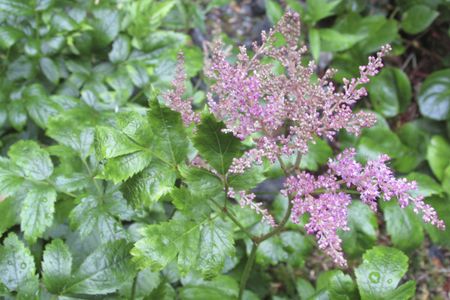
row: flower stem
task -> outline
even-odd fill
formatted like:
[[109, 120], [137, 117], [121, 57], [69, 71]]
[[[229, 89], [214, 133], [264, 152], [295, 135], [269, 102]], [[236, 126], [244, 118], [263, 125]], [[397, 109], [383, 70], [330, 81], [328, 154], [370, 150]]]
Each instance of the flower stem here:
[[135, 299], [136, 289], [137, 285], [137, 281], [139, 273], [137, 273], [133, 280], [131, 291], [130, 299], [133, 300]]
[[239, 296], [238, 299], [241, 300], [243, 296], [243, 293], [245, 289], [246, 285], [256, 257], [256, 252], [259, 244], [255, 242], [253, 242], [253, 244], [250, 255], [247, 260], [241, 279], [240, 284]]

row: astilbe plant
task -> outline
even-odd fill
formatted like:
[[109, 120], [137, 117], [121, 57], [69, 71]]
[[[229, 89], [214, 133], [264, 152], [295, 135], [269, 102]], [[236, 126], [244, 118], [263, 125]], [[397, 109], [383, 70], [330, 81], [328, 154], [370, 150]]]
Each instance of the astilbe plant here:
[[[277, 225], [267, 209], [263, 208], [261, 203], [254, 203], [255, 195], [249, 191], [238, 191], [225, 187], [228, 196], [257, 211], [274, 229], [267, 234], [253, 240], [256, 246], [262, 241], [280, 232], [290, 217], [297, 224], [303, 215], [310, 215], [305, 227], [308, 233], [316, 236], [319, 248], [329, 255], [340, 266], [346, 266], [338, 230], [349, 230], [347, 223], [347, 211], [352, 199], [351, 194], [360, 194], [360, 200], [376, 212], [378, 200], [388, 201], [396, 197], [401, 207], [412, 206], [415, 213], [421, 214], [424, 221], [444, 230], [445, 225], [438, 217], [434, 209], [423, 201], [423, 197], [409, 194], [418, 187], [415, 182], [395, 178], [387, 163], [390, 157], [382, 154], [378, 159], [368, 161], [365, 166], [355, 160], [355, 149], [348, 149], [329, 160], [326, 171], [322, 175], [316, 176], [300, 169], [301, 157], [309, 152], [308, 145], [316, 137], [333, 140], [341, 129], [357, 135], [363, 128], [373, 126], [376, 120], [374, 115], [361, 111], [353, 111], [355, 103], [368, 94], [363, 86], [383, 67], [382, 58], [391, 50], [389, 45], [382, 47], [375, 57], [369, 57], [368, 65], [359, 67], [359, 78], [345, 79], [342, 91], [337, 90], [331, 79], [335, 70], [328, 70], [320, 79], [312, 80], [316, 67], [313, 61], [304, 66], [303, 59], [306, 48], [298, 45], [300, 33], [300, 23], [298, 14], [288, 11], [274, 29], [262, 34], [262, 44], [253, 43], [253, 56], [249, 56], [245, 47], [241, 47], [235, 64], [230, 63], [221, 43], [217, 42], [212, 47], [205, 73], [213, 82], [208, 93], [208, 107], [217, 119], [225, 123], [225, 132], [229, 132], [239, 139], [253, 142], [254, 146], [239, 158], [235, 158], [228, 172], [240, 174], [255, 164], [262, 164], [264, 160], [280, 164], [286, 176], [282, 193], [289, 198], [288, 213]], [[185, 125], [189, 126], [199, 121], [199, 115], [192, 110], [190, 102], [184, 101], [181, 96], [184, 92], [184, 77], [181, 65], [174, 83], [175, 89], [166, 95], [166, 101], [171, 108], [181, 113]], [[291, 166], [285, 164], [282, 157], [296, 155], [295, 163]], [[275, 64], [282, 65], [283, 72], [277, 71]], [[195, 162], [198, 166], [200, 159], [196, 158]]]

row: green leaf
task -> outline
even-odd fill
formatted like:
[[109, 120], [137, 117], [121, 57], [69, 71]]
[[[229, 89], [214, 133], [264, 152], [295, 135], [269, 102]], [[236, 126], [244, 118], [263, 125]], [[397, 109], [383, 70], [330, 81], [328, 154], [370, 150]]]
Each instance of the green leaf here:
[[402, 14], [402, 18], [401, 25], [404, 31], [410, 34], [417, 34], [423, 31], [429, 27], [438, 16], [439, 14], [438, 12], [425, 5], [414, 5]]
[[33, 141], [29, 140], [22, 140], [12, 145], [8, 152], [8, 154], [11, 158], [14, 163], [21, 168], [24, 175], [33, 179], [38, 180], [44, 180], [50, 177], [53, 171], [53, 165], [50, 158], [49, 154], [45, 150], [41, 149], [37, 143]]
[[18, 80], [21, 79], [30, 79], [35, 75], [36, 71], [36, 67], [33, 61], [29, 58], [23, 55], [22, 55], [12, 62], [8, 64], [7, 74], [7, 78], [12, 81]]
[[222, 270], [224, 263], [226, 257], [232, 255], [234, 250], [231, 226], [225, 223], [206, 219], [198, 223], [184, 219], [180, 219], [155, 225], [148, 225], [143, 232], [143, 238], [137, 242], [131, 253], [138, 264], [141, 268], [150, 267], [154, 270], [160, 270], [177, 257], [178, 268], [184, 274], [193, 269], [198, 270], [202, 273], [204, 277], [211, 277], [216, 275]]
[[0, 47], [4, 49], [8, 49], [9, 48], [13, 45], [20, 39], [24, 36], [24, 33], [18, 29], [15, 28], [10, 26], [0, 26]]
[[11, 227], [16, 224], [18, 216], [17, 211], [16, 204], [16, 200], [13, 198], [8, 198], [1, 201], [0, 202], [0, 210], [1, 214], [0, 223], [0, 236], [2, 236], [4, 232], [5, 232]]
[[21, 171], [16, 169], [8, 159], [0, 157], [0, 195], [3, 197], [7, 197], [13, 195], [22, 185], [24, 181], [23, 177], [22, 177], [17, 174]]
[[411, 101], [412, 95], [410, 82], [406, 74], [401, 69], [389, 67], [382, 70], [379, 75], [372, 79], [368, 87], [370, 98], [375, 110], [386, 117], [393, 117], [402, 112], [407, 108]]
[[10, 233], [3, 243], [3, 245], [0, 249], [0, 278], [2, 283], [11, 291], [17, 291], [24, 284], [34, 276], [35, 272], [35, 265], [33, 257], [30, 252], [18, 238], [15, 233]]
[[43, 73], [49, 81], [53, 83], [54, 84], [58, 84], [60, 76], [59, 68], [53, 60], [47, 57], [44, 57], [40, 59], [40, 66]]
[[45, 230], [47, 228], [52, 225], [54, 212], [55, 210], [56, 192], [53, 187], [45, 185], [34, 185], [32, 189], [28, 193], [23, 203], [20, 215], [21, 221], [21, 228], [25, 235], [26, 239], [32, 242], [35, 242], [37, 238], [41, 237]]
[[109, 242], [107, 241], [122, 239], [127, 237], [121, 224], [111, 213], [105, 205], [103, 205], [100, 201], [102, 200], [90, 195], [89, 196], [82, 198], [79, 203], [71, 212], [69, 216], [71, 226], [79, 231], [80, 237], [83, 239], [87, 238], [90, 234], [95, 233], [98, 239], [103, 242]]
[[339, 234], [343, 241], [343, 248], [346, 254], [353, 256], [359, 255], [369, 248], [373, 247], [377, 239], [377, 233], [378, 227], [377, 218], [373, 211], [366, 205], [359, 201], [353, 201], [348, 210], [348, 223], [349, 231], [341, 231]]
[[5, 13], [6, 14], [10, 14], [18, 16], [29, 16], [33, 15], [33, 8], [29, 4], [24, 1], [16, 0], [0, 0], [0, 11]]
[[418, 189], [416, 193], [416, 190], [410, 193], [414, 195], [417, 194], [422, 196], [427, 197], [434, 195], [441, 195], [444, 191], [442, 187], [431, 177], [423, 173], [416, 172], [412, 172], [406, 176], [407, 179], [411, 181], [415, 181], [417, 184]]
[[315, 290], [312, 284], [308, 281], [302, 278], [298, 278], [296, 281], [296, 289], [298, 294], [300, 298], [300, 300], [308, 300], [312, 296], [315, 294]]
[[315, 23], [325, 18], [334, 14], [333, 12], [335, 7], [342, 1], [340, 0], [335, 0], [331, 1], [325, 0], [307, 0], [306, 3], [306, 15], [305, 17], [307, 22]]
[[142, 66], [137, 64], [133, 64], [131, 65], [127, 65], [126, 68], [131, 80], [132, 80], [133, 84], [140, 88], [144, 87], [149, 81], [149, 76], [146, 69]]
[[204, 115], [201, 122], [198, 126], [198, 130], [193, 140], [194, 145], [199, 152], [200, 155], [217, 171], [222, 175], [226, 174], [234, 158], [241, 156], [244, 149], [239, 139], [235, 137], [230, 133], [225, 133], [221, 131], [226, 127], [222, 122], [218, 122], [212, 115]]
[[26, 108], [30, 116], [37, 125], [43, 128], [45, 128], [47, 124], [50, 117], [55, 115], [59, 113], [60, 109], [57, 103], [52, 102], [50, 98], [49, 98], [45, 89], [41, 84], [34, 84], [27, 87], [24, 92], [24, 98], [26, 101]]
[[149, 115], [151, 128], [154, 134], [154, 154], [163, 161], [172, 165], [176, 165], [182, 162], [187, 156], [189, 143], [183, 125], [180, 114], [171, 110], [167, 107], [161, 106], [157, 101], [152, 101], [150, 104], [150, 110]]
[[233, 174], [229, 175], [227, 179], [229, 186], [230, 186], [237, 190], [251, 190], [266, 179], [264, 172], [263, 167], [259, 166], [253, 166], [253, 167], [244, 171], [244, 173], [237, 174]]
[[289, 255], [283, 247], [283, 240], [278, 236], [273, 237], [273, 238], [263, 241], [260, 245], [257, 250], [256, 259], [257, 264], [264, 266], [262, 267], [267, 267], [270, 265], [276, 265], [281, 262], [287, 262]]
[[421, 245], [424, 239], [424, 235], [422, 227], [422, 222], [410, 207], [402, 208], [396, 202], [390, 201], [388, 202], [382, 203], [383, 210], [386, 223], [386, 228], [394, 246], [404, 251], [410, 251], [415, 249]]
[[150, 207], [164, 195], [170, 192], [175, 185], [176, 173], [172, 167], [163, 162], [158, 159], [152, 159], [148, 167], [141, 172], [137, 174], [123, 184], [122, 189], [125, 197], [137, 207]]
[[327, 162], [330, 156], [332, 156], [332, 150], [328, 143], [321, 139], [316, 138], [312, 141], [308, 142], [308, 153], [303, 156], [300, 165], [301, 169], [306, 169], [312, 171], [317, 171], [319, 168], [321, 166]]
[[64, 290], [64, 287], [68, 281], [69, 282], [72, 270], [72, 256], [68, 248], [61, 239], [56, 239], [46, 246], [43, 256], [42, 271], [43, 277], [43, 281], [47, 289], [51, 292], [57, 294]]
[[436, 120], [445, 120], [450, 118], [450, 69], [446, 69], [434, 72], [426, 78], [420, 89], [418, 100], [419, 110], [423, 116]]
[[97, 151], [101, 158], [112, 158], [144, 150], [144, 148], [133, 141], [123, 133], [111, 127], [101, 126], [96, 127], [96, 142]]
[[151, 153], [148, 151], [140, 151], [120, 156], [109, 159], [106, 163], [102, 175], [99, 177], [111, 180], [116, 184], [127, 179], [131, 177], [135, 174], [141, 171], [150, 163], [151, 159]]
[[131, 48], [129, 36], [123, 35], [119, 35], [119, 36], [113, 43], [111, 52], [109, 54], [109, 58], [111, 62], [116, 63], [117, 63], [125, 61], [128, 57], [130, 53], [130, 46]]
[[[445, 222], [446, 226], [450, 223], [450, 197], [443, 198], [439, 197], [430, 197], [426, 202], [432, 206], [436, 211], [439, 217]], [[447, 226], [447, 230], [439, 230], [434, 226], [430, 224], [424, 224], [424, 226], [434, 244], [441, 245], [446, 247], [450, 247], [450, 231]]]
[[237, 299], [239, 290], [237, 282], [230, 276], [221, 275], [210, 281], [203, 281], [190, 283], [181, 288], [180, 291], [179, 298], [182, 300], [195, 300], [199, 299], [218, 300], [232, 300]]
[[184, 179], [184, 181], [189, 187], [192, 193], [197, 196], [200, 196], [206, 199], [210, 197], [216, 196], [223, 191], [223, 184], [219, 178], [215, 175], [205, 169], [184, 167], [182, 165], [179, 169], [181, 175]]
[[410, 281], [400, 287], [396, 288], [399, 282], [408, 269], [408, 257], [404, 255], [401, 251], [394, 248], [380, 247], [376, 247], [366, 252], [363, 257], [363, 262], [359, 267], [355, 269], [355, 273], [358, 286], [362, 300], [394, 299], [391, 295], [410, 295], [407, 297], [400, 297], [395, 299], [402, 300], [409, 299], [414, 294], [415, 288], [414, 282]]
[[271, 23], [271, 24], [275, 24], [280, 20], [283, 15], [283, 10], [279, 3], [273, 0], [265, 0], [266, 13], [268, 18]]
[[[156, 272], [153, 272], [148, 268], [138, 272], [136, 281], [135, 292], [135, 297], [138, 298], [149, 296], [153, 292], [159, 287], [162, 281], [161, 278], [160, 273]], [[125, 298], [130, 296], [132, 294], [133, 284], [133, 280], [129, 279], [128, 284], [121, 289], [120, 294], [124, 296]], [[150, 297], [149, 299], [162, 299], [162, 297], [158, 297], [154, 298]]]
[[314, 28], [310, 28], [308, 32], [309, 36], [309, 42], [311, 53], [313, 57], [313, 59], [317, 62], [319, 58], [321, 50], [320, 34], [318, 30]]
[[133, 246], [124, 240], [118, 240], [103, 245], [98, 248], [85, 259], [77, 271], [74, 273], [72, 281], [66, 286], [65, 293], [73, 293], [97, 295], [101, 295], [111, 293], [117, 290], [130, 278], [135, 277], [135, 268], [131, 261], [130, 251]]
[[145, 117], [136, 112], [132, 111], [133, 112], [127, 112], [121, 113], [117, 115], [117, 125], [119, 130], [126, 135], [131, 139], [141, 145], [147, 147], [151, 148], [153, 135], [152, 130], [148, 121]]
[[346, 50], [352, 47], [357, 43], [365, 37], [361, 35], [352, 34], [348, 33], [342, 33], [333, 29], [327, 28], [325, 29], [317, 29], [319, 30], [321, 49], [322, 51], [337, 52], [341, 51]]
[[106, 46], [116, 38], [120, 30], [120, 21], [119, 10], [101, 8], [93, 11], [95, 18], [93, 24], [93, 30], [92, 35], [94, 43], [96, 44], [99, 49]]
[[444, 172], [448, 165], [450, 165], [450, 146], [448, 142], [441, 136], [433, 136], [430, 141], [428, 145], [427, 152], [426, 156], [429, 164], [435, 176], [440, 180], [442, 180], [444, 176]]
[[338, 270], [332, 270], [320, 273], [319, 278], [318, 276], [316, 287], [318, 291], [325, 290], [329, 293], [330, 299], [337, 300], [348, 300], [357, 298], [356, 286], [352, 279], [349, 275], [345, 275], [342, 271]]
[[[363, 54], [368, 54], [376, 51], [382, 46], [389, 43], [393, 42], [397, 38], [398, 34], [398, 25], [396, 20], [391, 19], [387, 19], [383, 16], [379, 16], [383, 21], [370, 28], [367, 37], [358, 44]], [[378, 16], [374, 16], [375, 18]]]

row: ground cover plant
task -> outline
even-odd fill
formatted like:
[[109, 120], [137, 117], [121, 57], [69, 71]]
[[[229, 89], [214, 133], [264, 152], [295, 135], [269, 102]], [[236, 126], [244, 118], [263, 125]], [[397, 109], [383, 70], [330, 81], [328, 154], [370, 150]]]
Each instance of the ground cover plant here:
[[[449, 296], [448, 266], [450, 189], [450, 110], [448, 58], [448, 4], [443, 1], [382, 1], [377, 4], [360, 1], [131, 1], [36, 1], [0, 0], [0, 114], [2, 155], [0, 159], [0, 295], [6, 299], [405, 299]], [[246, 28], [271, 28], [265, 32], [247, 33]], [[442, 45], [431, 50], [437, 39]]]

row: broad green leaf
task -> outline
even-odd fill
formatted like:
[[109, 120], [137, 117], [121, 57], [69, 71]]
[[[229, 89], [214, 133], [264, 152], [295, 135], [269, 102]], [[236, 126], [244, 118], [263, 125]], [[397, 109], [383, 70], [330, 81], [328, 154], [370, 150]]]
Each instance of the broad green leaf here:
[[443, 70], [437, 71], [428, 76], [420, 88], [418, 99], [419, 110], [423, 116], [436, 120], [445, 120], [450, 118], [450, 69], [445, 69]]
[[250, 190], [256, 188], [258, 184], [264, 181], [266, 177], [263, 172], [264, 172], [263, 168], [259, 166], [255, 166], [251, 168], [244, 171], [244, 173], [238, 174], [232, 174], [227, 177], [228, 184], [232, 187], [237, 190]]
[[222, 270], [224, 263], [226, 257], [232, 255], [234, 250], [231, 226], [225, 223], [206, 219], [198, 223], [182, 219], [178, 219], [156, 225], [148, 225], [143, 232], [143, 238], [136, 243], [131, 253], [134, 257], [134, 259], [141, 268], [150, 267], [154, 270], [161, 270], [176, 258], [179, 270], [184, 274], [193, 269], [200, 271], [204, 277], [211, 277], [216, 275]]
[[21, 79], [31, 79], [36, 73], [36, 66], [34, 62], [29, 58], [24, 55], [22, 55], [12, 62], [8, 64], [8, 67], [6, 75], [9, 80], [13, 81]]
[[338, 270], [329, 270], [331, 271], [321, 272], [317, 280], [316, 287], [318, 291], [322, 290], [326, 290], [330, 295], [330, 299], [337, 300], [349, 300], [357, 298], [357, 293], [355, 284], [352, 279], [349, 275], [345, 275], [342, 271]]
[[12, 198], [8, 198], [0, 201], [0, 210], [1, 214], [0, 223], [0, 236], [2, 236], [4, 232], [14, 225], [16, 224], [18, 217], [16, 205], [16, 199]]
[[47, 289], [51, 292], [57, 294], [64, 290], [65, 285], [69, 282], [71, 274], [72, 268], [72, 256], [68, 248], [61, 239], [56, 239], [46, 246], [43, 256], [42, 271], [43, 277], [43, 281]]
[[29, 16], [33, 15], [33, 7], [28, 3], [24, 1], [16, 0], [0, 0], [0, 11], [5, 13], [6, 14], [10, 14], [18, 16]]
[[57, 64], [51, 59], [47, 57], [44, 57], [40, 59], [40, 66], [43, 73], [49, 81], [53, 83], [53, 84], [57, 84], [59, 80], [60, 76], [59, 68]]
[[331, 0], [333, 1], [325, 0], [307, 0], [306, 3], [306, 15], [305, 17], [307, 22], [315, 23], [318, 21], [334, 14], [333, 11], [336, 6], [342, 1], [340, 0]]
[[144, 148], [133, 141], [123, 133], [111, 127], [101, 126], [96, 127], [96, 145], [97, 151], [101, 158], [112, 158], [144, 150]]
[[150, 107], [149, 118], [151, 127], [154, 134], [154, 154], [163, 161], [174, 166], [182, 162], [186, 158], [188, 151], [188, 146], [189, 144], [181, 118], [180, 114], [169, 109], [168, 107], [162, 106], [157, 101], [150, 101]]
[[[450, 163], [444, 171], [444, 175], [442, 181], [442, 190], [445, 191], [450, 195]], [[420, 182], [419, 184], [419, 189], [420, 187]]]
[[131, 177], [135, 174], [141, 171], [150, 163], [151, 159], [151, 153], [148, 151], [140, 151], [129, 154], [127, 154], [109, 159], [106, 163], [102, 175], [99, 177], [111, 180], [116, 184], [127, 179]]
[[124, 240], [118, 240], [103, 245], [98, 248], [84, 260], [78, 270], [74, 273], [72, 281], [68, 283], [65, 289], [65, 293], [73, 293], [97, 295], [101, 295], [111, 293], [116, 291], [125, 283], [127, 279], [134, 277], [136, 272], [131, 260], [130, 251], [133, 246]]
[[37, 238], [41, 237], [45, 230], [47, 228], [52, 225], [55, 208], [54, 206], [56, 199], [56, 192], [53, 187], [46, 185], [33, 185], [32, 189], [28, 193], [23, 202], [20, 215], [21, 221], [21, 228], [25, 235], [26, 239], [32, 242], [35, 242]]
[[265, 0], [266, 12], [268, 18], [271, 23], [271, 24], [275, 24], [280, 20], [283, 15], [283, 10], [279, 3], [277, 1], [273, 0]]
[[210, 281], [195, 282], [188, 284], [180, 289], [179, 299], [184, 300], [195, 300], [199, 299], [218, 300], [230, 300], [237, 299], [239, 290], [237, 282], [231, 276], [221, 275]]
[[0, 157], [0, 195], [3, 197], [7, 197], [13, 195], [17, 191], [18, 191], [24, 182], [24, 178], [18, 175], [21, 170], [17, 170], [7, 158]]
[[23, 102], [21, 101], [13, 101], [8, 103], [7, 107], [8, 113], [8, 120], [12, 127], [20, 132], [24, 126], [27, 120], [27, 116], [25, 107]]
[[342, 33], [333, 29], [328, 28], [324, 29], [319, 30], [321, 49], [323, 51], [336, 52], [346, 50], [354, 46], [358, 42], [365, 37], [364, 36], [347, 33]]
[[[399, 287], [397, 286], [401, 279], [408, 269], [408, 257], [404, 255], [401, 251], [394, 248], [390, 248], [379, 246], [372, 249], [366, 252], [363, 257], [363, 262], [359, 267], [355, 269], [355, 273], [359, 291], [362, 300], [395, 299], [402, 300], [406, 300], [413, 296], [415, 290], [415, 286], [414, 282], [410, 281]], [[393, 298], [389, 296], [396, 294], [400, 295], [405, 295], [405, 297]]]
[[139, 114], [139, 113], [133, 111], [131, 112], [126, 112], [118, 114], [116, 122], [117, 122], [118, 129], [134, 141], [143, 146], [151, 148], [153, 135], [152, 130], [148, 121], [146, 117]]
[[120, 30], [120, 20], [119, 11], [111, 9], [100, 8], [92, 12], [95, 18], [92, 24], [93, 28], [92, 36], [94, 42], [99, 48], [104, 47], [114, 40], [117, 36]]
[[206, 199], [217, 195], [223, 191], [223, 185], [220, 179], [215, 175], [205, 169], [190, 167], [180, 167], [179, 169], [180, 173], [184, 180], [184, 181], [189, 187], [194, 195], [202, 196]]
[[310, 28], [308, 32], [309, 36], [308, 34], [310, 49], [310, 50], [314, 60], [317, 62], [319, 58], [321, 50], [320, 34], [318, 30], [314, 28]]
[[359, 201], [353, 201], [348, 210], [348, 223], [349, 231], [341, 231], [339, 234], [343, 241], [343, 248], [346, 254], [353, 256], [359, 255], [369, 248], [373, 247], [377, 239], [377, 233], [378, 227], [377, 218], [373, 211], [366, 205]]
[[137, 64], [126, 65], [128, 66], [126, 68], [130, 78], [137, 87], [141, 88], [145, 86], [149, 81], [149, 76], [146, 69], [142, 66]]
[[450, 247], [450, 231], [448, 227], [450, 223], [450, 198], [448, 195], [446, 198], [438, 197], [430, 197], [426, 202], [432, 206], [436, 211], [438, 215], [445, 223], [447, 227], [446, 230], [439, 230], [434, 226], [430, 224], [423, 224], [426, 230], [434, 244], [441, 245], [441, 246]]
[[412, 95], [410, 82], [406, 74], [401, 69], [389, 67], [391, 68], [384, 68], [379, 75], [373, 78], [368, 86], [370, 98], [375, 110], [386, 117], [393, 117], [402, 112], [407, 108], [411, 101]]
[[296, 281], [296, 289], [298, 294], [300, 298], [300, 300], [308, 300], [312, 296], [315, 294], [315, 289], [312, 284], [308, 281], [302, 278], [298, 278]]
[[45, 180], [52, 174], [53, 170], [53, 165], [49, 155], [44, 149], [40, 148], [36, 142], [29, 140], [22, 140], [12, 145], [8, 152], [8, 154], [13, 162], [22, 169], [23, 174], [27, 177], [29, 177], [35, 180]]
[[170, 166], [156, 158], [151, 160], [149, 166], [139, 173], [135, 175], [130, 179], [124, 183], [121, 189], [126, 199], [127, 199], [137, 207], [149, 207], [163, 196], [171, 191], [175, 184], [176, 176], [175, 170]]
[[[137, 298], [149, 296], [153, 292], [158, 288], [163, 280], [161, 280], [161, 276], [159, 272], [153, 272], [148, 268], [141, 271], [136, 275], [137, 277], [135, 291], [135, 297]], [[128, 280], [128, 285], [124, 286], [120, 291], [120, 294], [127, 298], [131, 296], [133, 287], [133, 281], [130, 277]], [[162, 299], [162, 297], [150, 298], [151, 299]]]
[[422, 196], [427, 197], [434, 195], [441, 195], [444, 191], [442, 187], [431, 177], [423, 173], [415, 172], [414, 172], [407, 175], [406, 178], [411, 181], [415, 181], [417, 184], [418, 190], [410, 193], [412, 193], [417, 194]]
[[359, 43], [358, 45], [362, 52], [362, 53], [367, 54], [374, 52], [380, 49], [380, 47], [386, 44], [393, 42], [397, 38], [398, 34], [398, 25], [396, 20], [391, 19], [387, 19], [381, 16], [381, 18], [384, 21], [371, 28], [366, 38]]
[[282, 240], [278, 235], [267, 240], [263, 241], [260, 245], [257, 250], [256, 258], [256, 262], [260, 265], [267, 267], [270, 265], [276, 265], [281, 262], [286, 262], [289, 256], [285, 249], [283, 248], [283, 244]]
[[103, 203], [101, 203], [102, 200], [90, 195], [81, 199], [79, 203], [72, 211], [69, 216], [71, 226], [78, 230], [81, 238], [84, 239], [94, 232], [100, 241], [105, 242], [125, 238], [126, 235], [120, 222], [114, 217]]
[[111, 52], [109, 53], [109, 57], [110, 61], [114, 63], [118, 63], [124, 61], [128, 58], [130, 51], [130, 39], [125, 35], [119, 35], [119, 36], [113, 43]]
[[24, 284], [34, 276], [35, 270], [35, 265], [33, 257], [30, 252], [18, 238], [15, 233], [10, 233], [3, 243], [3, 245], [0, 249], [0, 281], [11, 291], [16, 291]]
[[391, 201], [382, 203], [387, 232], [391, 238], [392, 242], [395, 247], [405, 251], [410, 251], [415, 249], [421, 245], [424, 238], [424, 234], [422, 228], [422, 223], [418, 216], [409, 207], [401, 208], [396, 202]]
[[430, 141], [428, 145], [427, 154], [426, 156], [429, 164], [434, 174], [438, 179], [438, 180], [442, 180], [444, 176], [444, 171], [450, 163], [450, 144], [441, 136], [433, 136]]
[[332, 150], [330, 146], [329, 146], [327, 142], [321, 139], [315, 139], [312, 141], [308, 142], [308, 153], [302, 156], [302, 159], [300, 165], [301, 169], [306, 169], [312, 171], [317, 171], [321, 165], [325, 164], [328, 160], [331, 155], [332, 157]]
[[221, 131], [226, 127], [222, 122], [218, 122], [212, 115], [204, 115], [201, 122], [198, 126], [197, 134], [195, 136], [193, 140], [194, 145], [199, 152], [200, 155], [217, 171], [221, 174], [226, 174], [234, 158], [241, 156], [244, 149], [240, 141], [230, 133], [225, 133]]
[[44, 87], [40, 84], [34, 84], [27, 87], [24, 92], [24, 98], [26, 101], [26, 108], [30, 116], [37, 125], [43, 128], [47, 127], [48, 120], [53, 116], [59, 113], [60, 109], [58, 104], [51, 101]]
[[13, 45], [20, 39], [24, 36], [24, 33], [20, 30], [11, 26], [0, 26], [0, 47], [4, 49], [8, 49], [9, 48]]
[[439, 13], [436, 11], [425, 5], [414, 5], [409, 9], [402, 14], [402, 18], [401, 25], [404, 31], [410, 34], [417, 34], [423, 31], [429, 27], [434, 20], [438, 17]]

